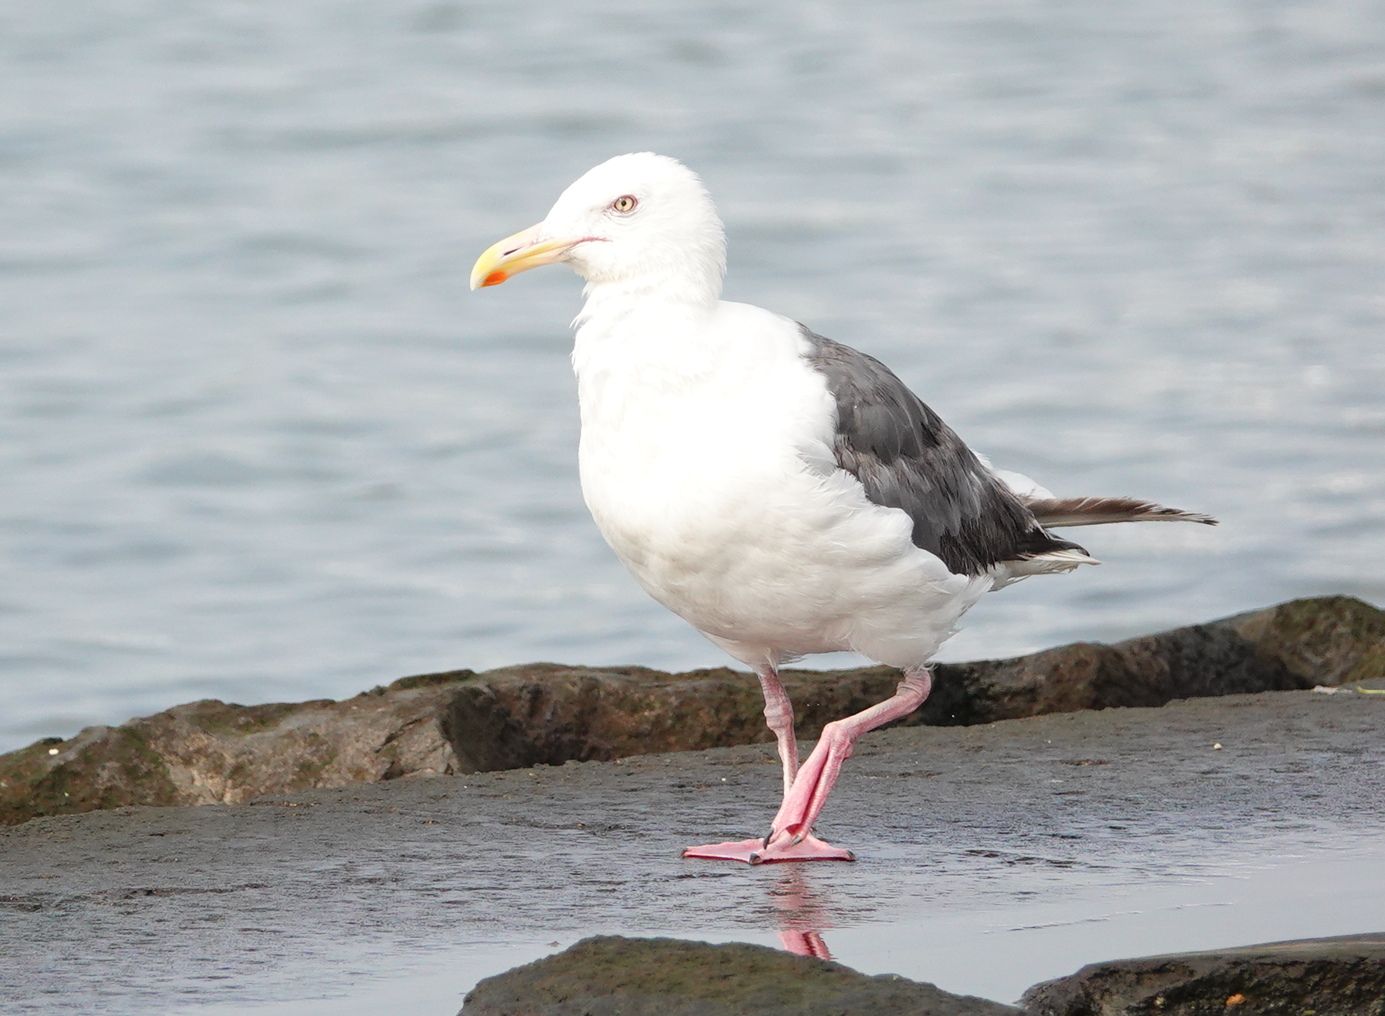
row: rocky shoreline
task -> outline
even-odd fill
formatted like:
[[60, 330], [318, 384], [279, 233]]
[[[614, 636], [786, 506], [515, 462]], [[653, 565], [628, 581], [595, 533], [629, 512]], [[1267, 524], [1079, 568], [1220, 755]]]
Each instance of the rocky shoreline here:
[[[437, 955], [456, 982], [448, 1009], [468, 1014], [923, 1013], [962, 1016], [1113, 1016], [1117, 1014], [1385, 1016], [1384, 857], [1385, 612], [1346, 597], [1302, 601], [1110, 646], [1073, 645], [1014, 660], [948, 666], [919, 722], [874, 733], [862, 742], [826, 817], [824, 834], [858, 850], [858, 864], [750, 867], [680, 860], [686, 841], [742, 835], [758, 827], [776, 800], [777, 761], [762, 735], [755, 683], [724, 670], [685, 675], [544, 666], [416, 677], [343, 701], [242, 707], [203, 702], [0, 757], [0, 956], [0, 1010], [18, 1014], [64, 1011], [143, 1012], [214, 1005], [292, 1012], [368, 1012], [326, 1004], [411, 958]], [[1361, 932], [1342, 937], [1100, 963], [1041, 984], [1086, 960], [1120, 954], [1089, 939], [1062, 939], [1071, 967], [1029, 960], [1007, 934], [981, 935], [948, 962], [889, 942], [907, 977], [850, 944], [853, 929], [939, 919], [944, 940], [967, 932], [947, 919], [980, 906], [1023, 913], [1025, 928], [1118, 927], [1122, 909], [1176, 922], [1150, 953], [1187, 947], [1179, 916], [1207, 904], [1201, 889], [1151, 905], [1147, 886], [1228, 878], [1223, 858], [1344, 857], [1356, 849], [1358, 878], [1315, 923], [1299, 910], [1326, 890], [1272, 878], [1265, 892], [1293, 891], [1229, 938], [1239, 942]], [[791, 674], [805, 738], [829, 718], [889, 692], [891, 671]], [[777, 933], [787, 950], [698, 942], [710, 928], [730, 939]], [[979, 952], [979, 973], [959, 982], [945, 965]], [[932, 986], [932, 979], [988, 995], [982, 999]], [[400, 1011], [421, 1011], [400, 981]], [[129, 806], [185, 802], [237, 807]]]
[[[239, 804], [261, 796], [419, 776], [453, 775], [769, 741], [756, 682], [726, 668], [671, 674], [635, 667], [597, 669], [535, 663], [481, 673], [464, 670], [408, 677], [345, 700], [244, 706], [204, 699], [114, 727], [91, 727], [70, 738], [49, 738], [0, 757], [0, 825], [128, 805]], [[939, 665], [933, 697], [907, 724], [964, 725], [1086, 709], [1161, 705], [1174, 699], [1346, 685], [1385, 673], [1385, 612], [1350, 596], [1307, 599], [1114, 644], [1078, 643], [1008, 660]], [[783, 679], [795, 703], [799, 738], [814, 739], [824, 723], [887, 698], [899, 677], [891, 668], [876, 667], [832, 672], [786, 671]]]

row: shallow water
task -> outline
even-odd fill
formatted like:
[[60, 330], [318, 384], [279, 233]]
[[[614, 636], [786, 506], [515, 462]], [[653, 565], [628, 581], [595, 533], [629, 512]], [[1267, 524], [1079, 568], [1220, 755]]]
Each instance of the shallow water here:
[[1021, 585], [981, 605], [946, 651], [951, 658], [1011, 654], [1073, 638], [1114, 638], [1311, 593], [1341, 590], [1385, 603], [1385, 289], [1385, 9], [1343, 2], [1232, 7], [993, 4], [725, 4], [472, 6], [433, 0], [364, 7], [309, 0], [265, 9], [146, 1], [101, 7], [51, 4], [0, 11], [0, 516], [0, 749], [209, 695], [237, 701], [342, 696], [405, 673], [540, 659], [682, 667], [721, 662], [718, 652], [642, 596], [604, 547], [583, 509], [575, 475], [576, 410], [566, 356], [579, 283], [557, 269], [474, 295], [464, 286], [472, 257], [496, 237], [538, 219], [568, 180], [611, 153], [649, 147], [680, 156], [704, 174], [730, 227], [730, 297], [764, 304], [884, 358], [977, 448], [1065, 493], [1136, 493], [1219, 514], [1222, 529], [1155, 527], [1082, 534], [1106, 567]]
[[[1154, 864], [1134, 872], [1113, 864], [1100, 878], [1065, 866], [1061, 874], [1028, 872], [1012, 865], [982, 875], [959, 864], [935, 873], [938, 880], [961, 878], [967, 883], [944, 904], [923, 912], [833, 926], [831, 876], [811, 866], [790, 866], [765, 874], [763, 892], [779, 911], [783, 932], [691, 927], [676, 920], [643, 933], [714, 942], [740, 941], [780, 948], [807, 934], [835, 960], [867, 974], [894, 973], [954, 992], [1013, 1004], [1031, 985], [1071, 973], [1090, 962], [1316, 937], [1378, 932], [1385, 893], [1378, 876], [1385, 853], [1377, 849], [1330, 849], [1288, 837], [1244, 845], [1235, 859], [1209, 857], [1169, 871]], [[362, 1016], [401, 1007], [441, 1015], [455, 1012], [475, 981], [556, 952], [591, 934], [630, 934], [630, 928], [620, 924], [557, 933], [521, 932], [502, 926], [476, 941], [401, 962], [401, 969], [356, 982], [349, 993], [313, 997], [313, 1011], [334, 1016]], [[291, 1013], [305, 1003], [294, 1001], [198, 1005], [180, 1011], [208, 1016], [221, 1012]], [[338, 955], [339, 970], [352, 967], [349, 955]]]

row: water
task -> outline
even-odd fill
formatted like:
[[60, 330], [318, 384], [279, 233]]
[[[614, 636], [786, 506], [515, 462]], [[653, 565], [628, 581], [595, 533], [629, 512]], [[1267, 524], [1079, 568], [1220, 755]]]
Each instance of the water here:
[[[1374, 931], [1379, 925], [1380, 891], [1373, 878], [1381, 859], [1377, 851], [1317, 852], [1298, 843], [1255, 843], [1255, 852], [1228, 862], [1170, 871], [1083, 880], [1065, 872], [1061, 891], [1041, 880], [1007, 879], [934, 911], [922, 910], [903, 920], [832, 927], [803, 922], [805, 914], [833, 899], [808, 865], [779, 876], [765, 895], [782, 907], [785, 932], [690, 928], [681, 925], [655, 929], [659, 935], [713, 942], [738, 941], [784, 949], [794, 932], [812, 934], [831, 958], [867, 974], [898, 974], [954, 992], [1014, 1004], [1027, 989], [1043, 981], [1072, 974], [1086, 963]], [[196, 1016], [289, 1014], [300, 1011], [308, 994], [315, 1012], [337, 1016], [366, 1016], [406, 1005], [416, 1012], [453, 1013], [477, 981], [553, 953], [593, 934], [630, 934], [629, 928], [618, 926], [522, 935], [508, 929], [421, 958], [416, 952], [384, 971], [371, 956], [334, 956], [360, 978], [348, 987], [340, 985], [340, 975], [298, 968], [299, 986], [268, 991], [280, 1000], [239, 997], [223, 1004], [196, 1002], [174, 1010]], [[335, 988], [312, 995], [308, 983], [331, 978]], [[227, 994], [251, 994], [229, 977]]]
[[1011, 654], [1074, 638], [1115, 638], [1328, 590], [1385, 602], [1385, 173], [1385, 9], [1350, 3], [1205, 5], [812, 3], [492, 5], [408, 1], [371, 7], [310, 0], [275, 6], [129, 3], [0, 7], [0, 749], [206, 695], [241, 701], [345, 695], [405, 673], [541, 659], [683, 667], [721, 662], [716, 650], [640, 594], [605, 548], [582, 507], [575, 471], [576, 408], [567, 355], [579, 283], [556, 268], [474, 295], [464, 285], [473, 256], [497, 237], [539, 219], [562, 186], [607, 155], [647, 147], [680, 156], [708, 179], [730, 229], [729, 297], [764, 304], [884, 358], [977, 448], [1065, 493], [1136, 493], [1220, 515], [1224, 527], [1146, 527], [1081, 534], [1106, 567], [1023, 584], [979, 606], [949, 658]]

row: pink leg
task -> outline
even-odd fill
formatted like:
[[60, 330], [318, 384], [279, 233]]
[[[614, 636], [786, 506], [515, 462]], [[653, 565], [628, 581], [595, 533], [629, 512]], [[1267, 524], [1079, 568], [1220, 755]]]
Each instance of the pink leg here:
[[740, 860], [756, 863], [797, 860], [855, 860], [850, 851], [834, 847], [813, 836], [811, 831], [838, 777], [842, 764], [852, 753], [855, 741], [863, 734], [910, 713], [922, 705], [931, 688], [931, 675], [926, 668], [906, 672], [893, 697], [850, 717], [827, 724], [813, 752], [792, 781], [774, 821], [769, 835], [763, 840], [736, 841], [686, 849], [683, 856]]
[[764, 713], [768, 727], [775, 734], [783, 771], [783, 783], [784, 795], [788, 794], [798, 771], [798, 756], [794, 725], [794, 714], [791, 701], [774, 669], [766, 668], [757, 671], [765, 701]]
[[[798, 757], [792, 703], [774, 668], [767, 666], [756, 671], [765, 701], [764, 713], [768, 727], [775, 735], [783, 773], [783, 792], [786, 798], [798, 772]], [[749, 860], [751, 855], [764, 846], [764, 839], [756, 839], [690, 847], [684, 850], [683, 856], [710, 859]]]
[[825, 727], [812, 753], [803, 765], [790, 791], [785, 797], [758, 860], [798, 859], [806, 847], [827, 858], [846, 852], [828, 846], [812, 836], [811, 831], [837, 780], [843, 763], [852, 754], [855, 742], [862, 734], [907, 715], [921, 706], [931, 690], [931, 673], [925, 668], [906, 672], [893, 698], [845, 719], [832, 722]]

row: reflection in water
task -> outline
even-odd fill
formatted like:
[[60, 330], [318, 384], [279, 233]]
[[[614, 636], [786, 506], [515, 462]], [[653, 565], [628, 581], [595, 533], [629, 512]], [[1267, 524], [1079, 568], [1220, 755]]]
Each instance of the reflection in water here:
[[801, 931], [784, 929], [779, 932], [779, 936], [782, 947], [788, 951], [797, 955], [813, 957], [831, 961], [833, 957], [821, 934], [816, 931]]
[[810, 885], [803, 865], [793, 865], [772, 887], [769, 894], [779, 927], [779, 936], [782, 947], [791, 953], [828, 960], [834, 959], [819, 929], [832, 926], [829, 908], [819, 892]]

